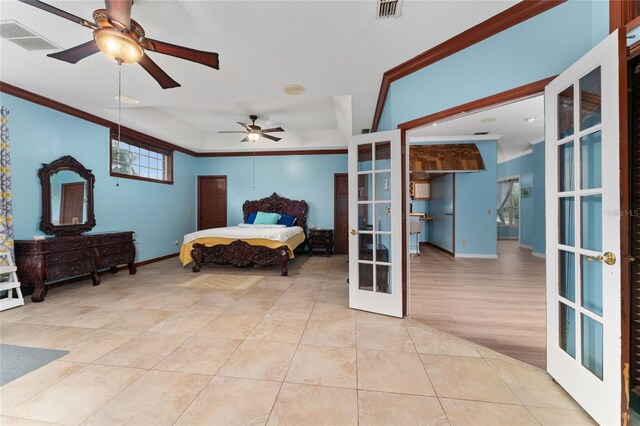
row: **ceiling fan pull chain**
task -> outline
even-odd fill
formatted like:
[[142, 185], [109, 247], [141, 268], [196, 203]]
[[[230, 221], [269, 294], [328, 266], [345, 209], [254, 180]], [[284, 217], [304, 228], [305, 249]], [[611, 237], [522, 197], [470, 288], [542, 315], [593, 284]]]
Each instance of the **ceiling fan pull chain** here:
[[[120, 151], [121, 129], [121, 102], [122, 104], [121, 97], [121, 77], [122, 61], [118, 61], [118, 137], [116, 143], [116, 147], [117, 151], [116, 156], [116, 164], [120, 167]], [[120, 177], [116, 176], [116, 186], [119, 187], [119, 178]]]

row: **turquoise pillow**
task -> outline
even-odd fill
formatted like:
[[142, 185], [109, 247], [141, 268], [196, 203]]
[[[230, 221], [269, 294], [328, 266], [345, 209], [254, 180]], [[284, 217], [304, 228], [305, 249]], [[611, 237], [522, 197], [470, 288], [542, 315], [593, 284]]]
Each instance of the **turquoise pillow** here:
[[277, 223], [280, 218], [280, 214], [276, 213], [275, 213], [258, 212], [255, 219], [254, 224], [272, 225]]

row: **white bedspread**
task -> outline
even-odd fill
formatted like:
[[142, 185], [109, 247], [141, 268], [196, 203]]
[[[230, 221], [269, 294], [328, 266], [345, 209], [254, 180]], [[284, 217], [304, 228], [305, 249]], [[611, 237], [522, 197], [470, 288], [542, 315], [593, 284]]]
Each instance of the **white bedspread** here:
[[241, 239], [268, 239], [284, 243], [292, 237], [303, 232], [302, 228], [298, 226], [289, 227], [262, 225], [248, 226], [244, 224], [241, 226], [236, 226], [203, 230], [191, 233], [184, 236], [183, 244], [187, 244], [190, 242], [200, 238], [218, 238]]

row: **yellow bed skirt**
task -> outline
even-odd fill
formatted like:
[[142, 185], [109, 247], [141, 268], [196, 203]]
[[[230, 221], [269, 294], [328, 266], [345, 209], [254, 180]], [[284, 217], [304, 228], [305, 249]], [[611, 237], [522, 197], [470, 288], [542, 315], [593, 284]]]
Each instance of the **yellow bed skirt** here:
[[[293, 250], [305, 241], [305, 233], [299, 233], [283, 243], [277, 241], [266, 239], [240, 239], [242, 241], [255, 246], [264, 246], [270, 248], [277, 248], [283, 245], [287, 246], [289, 250], [289, 258], [293, 260], [294, 256]], [[197, 243], [203, 244], [207, 246], [211, 246], [223, 244], [229, 244], [239, 239], [219, 238], [212, 237], [210, 238], [200, 238], [182, 245], [179, 257], [183, 264], [185, 266], [193, 260], [190, 253], [194, 244]]]

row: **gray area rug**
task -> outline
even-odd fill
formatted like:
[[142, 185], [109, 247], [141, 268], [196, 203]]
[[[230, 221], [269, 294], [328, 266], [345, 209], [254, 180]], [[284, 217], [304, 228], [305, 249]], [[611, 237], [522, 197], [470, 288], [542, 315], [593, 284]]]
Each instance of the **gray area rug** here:
[[0, 386], [10, 382], [53, 361], [67, 354], [69, 351], [56, 350], [19, 346], [4, 344], [0, 344]]

